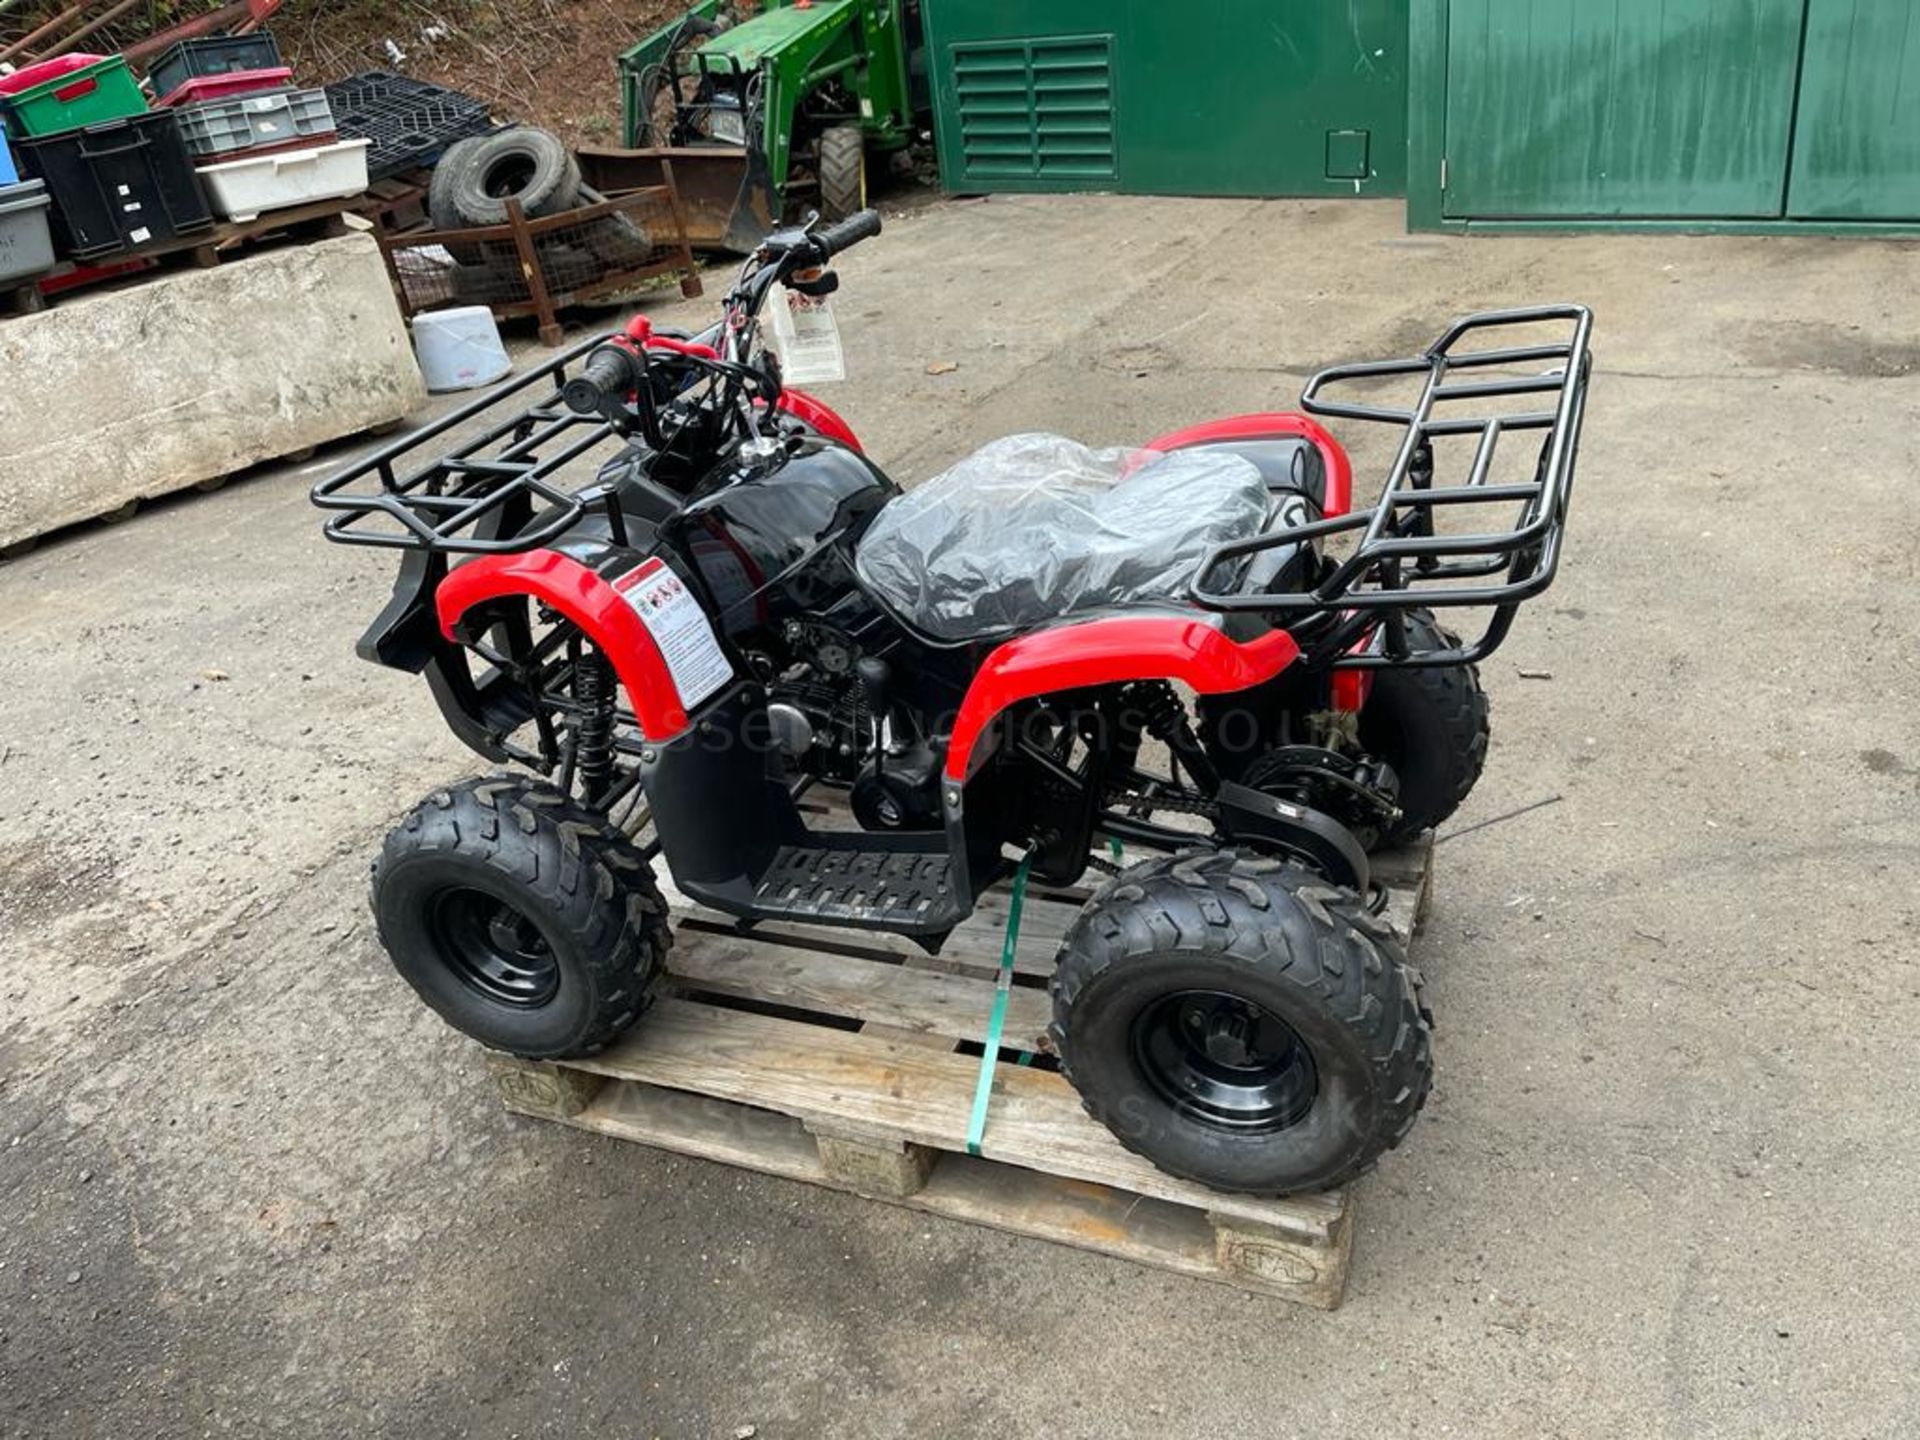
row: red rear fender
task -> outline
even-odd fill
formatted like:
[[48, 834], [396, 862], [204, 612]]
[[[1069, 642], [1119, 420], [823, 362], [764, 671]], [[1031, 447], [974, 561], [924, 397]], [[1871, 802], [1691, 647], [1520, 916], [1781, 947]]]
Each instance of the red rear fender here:
[[1321, 455], [1325, 474], [1324, 516], [1331, 518], [1346, 514], [1350, 510], [1352, 493], [1352, 467], [1345, 450], [1323, 426], [1307, 416], [1294, 413], [1266, 412], [1223, 418], [1189, 426], [1148, 441], [1143, 448], [1163, 452], [1224, 442], [1296, 437], [1310, 441]]
[[1009, 640], [995, 649], [975, 675], [960, 708], [947, 750], [946, 773], [951, 780], [963, 781], [980, 735], [998, 714], [1019, 700], [1086, 687], [1148, 679], [1176, 679], [1205, 694], [1227, 693], [1255, 686], [1277, 675], [1300, 654], [1291, 636], [1278, 629], [1243, 645], [1230, 639], [1206, 618], [1171, 615], [1115, 616], [1068, 623]]

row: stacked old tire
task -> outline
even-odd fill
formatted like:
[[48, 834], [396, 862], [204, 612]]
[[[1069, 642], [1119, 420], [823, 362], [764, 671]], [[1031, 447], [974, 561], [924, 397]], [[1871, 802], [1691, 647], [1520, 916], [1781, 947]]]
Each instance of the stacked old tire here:
[[[538, 127], [518, 126], [460, 140], [446, 150], [434, 170], [428, 194], [428, 211], [435, 231], [454, 232], [506, 225], [509, 201], [516, 201], [527, 220], [539, 220], [600, 203], [605, 198], [582, 182], [577, 160], [561, 138]], [[596, 283], [609, 273], [646, 264], [652, 248], [648, 235], [628, 216], [615, 213], [536, 236], [535, 247], [549, 291], [563, 293]], [[457, 298], [483, 304], [520, 288], [520, 262], [512, 240], [454, 238], [443, 245], [456, 264], [452, 279]]]

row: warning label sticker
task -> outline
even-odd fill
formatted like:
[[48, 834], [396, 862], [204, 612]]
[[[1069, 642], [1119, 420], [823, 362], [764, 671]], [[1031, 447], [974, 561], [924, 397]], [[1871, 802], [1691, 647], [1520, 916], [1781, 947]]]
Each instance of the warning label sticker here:
[[734, 670], [716, 638], [696, 595], [665, 561], [655, 556], [611, 582], [646, 626], [665, 659], [683, 707], [691, 710], [733, 678]]

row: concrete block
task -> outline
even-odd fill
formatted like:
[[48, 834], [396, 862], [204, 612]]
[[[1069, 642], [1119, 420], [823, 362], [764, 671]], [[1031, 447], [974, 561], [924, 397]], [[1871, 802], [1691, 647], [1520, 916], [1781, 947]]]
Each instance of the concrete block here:
[[353, 235], [276, 249], [209, 269], [168, 271], [143, 284], [77, 298], [40, 313], [0, 322], [0, 547], [58, 528], [405, 417], [425, 402], [424, 386], [376, 244], [368, 234]]

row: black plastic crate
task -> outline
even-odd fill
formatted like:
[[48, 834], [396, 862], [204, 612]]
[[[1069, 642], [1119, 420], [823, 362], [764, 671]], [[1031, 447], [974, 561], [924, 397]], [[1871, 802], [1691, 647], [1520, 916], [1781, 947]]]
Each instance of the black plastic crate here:
[[173, 113], [158, 111], [47, 136], [21, 138], [14, 141], [26, 172], [44, 180], [54, 203], [54, 230], [64, 253], [77, 260], [90, 260], [162, 247], [177, 238], [210, 228], [214, 220]]
[[279, 47], [271, 32], [263, 30], [247, 35], [208, 37], [180, 41], [161, 54], [148, 69], [148, 76], [156, 99], [168, 96], [184, 82], [199, 77], [277, 68], [283, 64]]
[[454, 142], [492, 129], [488, 103], [457, 91], [390, 72], [363, 72], [325, 87], [339, 135], [373, 141], [368, 158], [370, 180], [382, 179], [412, 167], [430, 166]]

